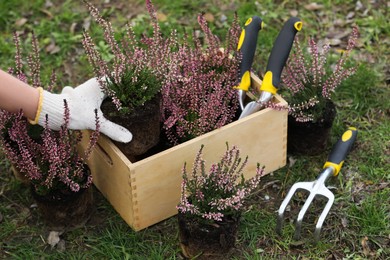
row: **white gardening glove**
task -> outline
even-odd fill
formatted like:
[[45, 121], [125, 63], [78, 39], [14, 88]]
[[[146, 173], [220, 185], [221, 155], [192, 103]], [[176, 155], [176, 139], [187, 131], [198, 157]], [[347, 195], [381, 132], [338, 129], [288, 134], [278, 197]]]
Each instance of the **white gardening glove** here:
[[79, 86], [75, 88], [69, 87], [65, 87], [60, 94], [54, 94], [47, 91], [42, 91], [41, 112], [38, 108], [37, 117], [39, 117], [37, 124], [44, 126], [46, 122], [46, 113], [48, 116], [48, 127], [54, 130], [59, 130], [64, 123], [64, 99], [66, 99], [69, 108], [70, 118], [68, 127], [71, 129], [76, 129], [80, 130], [85, 129], [95, 130], [95, 110], [97, 108], [100, 125], [100, 132], [117, 141], [126, 143], [132, 141], [132, 134], [127, 129], [108, 120], [104, 117], [100, 108], [102, 101], [107, 97], [102, 91], [96, 78], [92, 78]]

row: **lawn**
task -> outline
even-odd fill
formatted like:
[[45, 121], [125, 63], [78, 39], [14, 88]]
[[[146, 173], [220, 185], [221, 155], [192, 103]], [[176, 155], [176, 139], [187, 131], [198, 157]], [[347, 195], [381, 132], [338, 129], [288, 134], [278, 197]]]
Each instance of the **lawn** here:
[[[214, 32], [222, 38], [236, 11], [242, 25], [248, 17], [255, 15], [261, 16], [267, 26], [260, 32], [254, 68], [260, 74], [264, 73], [267, 59], [275, 38], [284, 21], [294, 14], [303, 20], [303, 29], [299, 34], [302, 39], [311, 35], [318, 40], [330, 39], [332, 43], [335, 55], [344, 47], [352, 25], [358, 25], [360, 33], [358, 48], [351, 54], [358, 72], [336, 89], [335, 100], [338, 112], [331, 134], [331, 138], [326, 153], [314, 156], [288, 156], [288, 165], [263, 178], [261, 188], [250, 198], [250, 204], [243, 217], [236, 246], [229, 255], [230, 259], [390, 259], [390, 138], [389, 65], [390, 26], [388, 22], [388, 3], [384, 1], [334, 1], [324, 0], [313, 3], [309, 1], [284, 1], [202, 0], [198, 1], [176, 0], [154, 0], [163, 32], [175, 27], [181, 35], [197, 29], [196, 18], [198, 13], [204, 12]], [[45, 227], [36, 209], [28, 187], [16, 180], [4, 155], [0, 151], [0, 259], [182, 259], [178, 238], [177, 219], [173, 217], [139, 232], [133, 232], [95, 188], [96, 213], [86, 227], [60, 235], [60, 243], [52, 247], [47, 242], [49, 231]], [[48, 78], [53, 69], [57, 70], [59, 86], [77, 86], [94, 75], [88, 63], [81, 44], [83, 28], [87, 27], [96, 38], [102, 36], [81, 1], [62, 0], [10, 1], [0, 1], [0, 67], [5, 70], [14, 64], [14, 50], [12, 35], [16, 30], [23, 36], [22, 46], [28, 49], [32, 29], [40, 40], [43, 78]], [[293, 182], [314, 180], [319, 173], [333, 144], [348, 126], [355, 126], [359, 131], [357, 140], [338, 177], [327, 181], [336, 198], [333, 206], [324, 224], [320, 242], [315, 245], [310, 243], [314, 229], [313, 223], [322, 210], [323, 202], [315, 203], [304, 222], [305, 237], [299, 241], [292, 240], [294, 228], [293, 221], [304, 201], [303, 193], [293, 201], [282, 237], [275, 233], [276, 211]], [[91, 0], [118, 28], [129, 22], [134, 25], [137, 35], [149, 31], [149, 20], [143, 0]], [[108, 47], [102, 44], [98, 47], [103, 51]]]

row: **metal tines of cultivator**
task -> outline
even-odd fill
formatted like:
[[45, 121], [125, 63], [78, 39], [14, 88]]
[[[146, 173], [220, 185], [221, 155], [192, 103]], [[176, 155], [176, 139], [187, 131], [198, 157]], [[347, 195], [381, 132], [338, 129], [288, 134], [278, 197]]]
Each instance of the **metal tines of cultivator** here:
[[284, 213], [288, 204], [297, 190], [305, 190], [309, 192], [309, 195], [300, 211], [296, 220], [294, 238], [296, 240], [300, 239], [302, 221], [308, 209], [314, 198], [318, 195], [324, 197], [328, 200], [316, 224], [314, 235], [315, 243], [319, 241], [321, 229], [325, 219], [329, 212], [334, 202], [334, 194], [324, 185], [327, 179], [332, 176], [337, 176], [347, 155], [349, 152], [356, 138], [357, 134], [356, 128], [351, 127], [346, 131], [344, 132], [342, 136], [334, 146], [329, 156], [327, 161], [324, 165], [323, 170], [315, 181], [309, 182], [297, 182], [291, 187], [287, 195], [283, 201], [278, 211], [276, 232], [281, 235], [284, 219]]

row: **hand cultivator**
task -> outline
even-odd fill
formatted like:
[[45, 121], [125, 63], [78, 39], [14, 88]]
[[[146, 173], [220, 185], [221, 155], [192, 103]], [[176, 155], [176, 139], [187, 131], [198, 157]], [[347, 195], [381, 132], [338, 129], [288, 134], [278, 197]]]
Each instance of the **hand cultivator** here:
[[321, 195], [329, 200], [317, 221], [314, 234], [315, 240], [317, 243], [320, 237], [320, 232], [324, 221], [331, 208], [334, 201], [334, 195], [325, 185], [325, 181], [331, 176], [337, 176], [341, 168], [345, 158], [349, 152], [357, 136], [357, 129], [350, 127], [342, 136], [334, 146], [329, 156], [327, 161], [324, 165], [324, 169], [316, 180], [312, 182], [299, 182], [294, 184], [289, 191], [286, 197], [283, 201], [278, 211], [277, 225], [276, 230], [278, 234], [282, 234], [282, 229], [284, 218], [284, 213], [287, 206], [296, 191], [300, 189], [307, 190], [310, 194], [299, 213], [296, 222], [294, 239], [299, 239], [300, 237], [302, 222], [304, 216], [314, 198], [318, 195]]

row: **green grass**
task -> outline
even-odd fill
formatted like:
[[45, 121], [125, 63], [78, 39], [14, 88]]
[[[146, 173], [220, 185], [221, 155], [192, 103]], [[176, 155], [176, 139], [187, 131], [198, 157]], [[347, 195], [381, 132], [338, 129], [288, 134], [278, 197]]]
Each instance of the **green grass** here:
[[[359, 47], [352, 55], [357, 61], [358, 72], [336, 90], [335, 97], [338, 112], [327, 151], [317, 156], [294, 156], [295, 162], [265, 177], [262, 184], [275, 183], [251, 197], [249, 209], [243, 215], [236, 247], [231, 254], [231, 259], [385, 259], [390, 256], [389, 243], [389, 225], [390, 140], [389, 136], [390, 120], [388, 73], [389, 34], [390, 28], [385, 7], [368, 1], [362, 1], [362, 10], [355, 10], [356, 1], [318, 1], [324, 8], [312, 12], [304, 7], [312, 1], [267, 1], [216, 0], [208, 1], [154, 0], [157, 10], [167, 16], [160, 26], [165, 34], [172, 26], [182, 34], [198, 28], [196, 15], [201, 12], [211, 13], [215, 19], [211, 26], [214, 32], [222, 37], [236, 11], [242, 25], [249, 16], [260, 15], [267, 26], [260, 32], [254, 70], [263, 72], [274, 40], [284, 21], [290, 17], [290, 13], [295, 10], [304, 23], [303, 29], [299, 34], [302, 39], [310, 35], [322, 40], [332, 32], [349, 30], [351, 24], [358, 24], [361, 33]], [[64, 251], [49, 246], [46, 242], [48, 233], [36, 209], [29, 207], [34, 203], [27, 188], [14, 179], [8, 162], [0, 151], [0, 237], [0, 258], [21, 259], [181, 259], [176, 220], [174, 217], [139, 232], [132, 231], [97, 190], [95, 190], [97, 209], [92, 221], [84, 228], [63, 234], [61, 238], [66, 242]], [[0, 2], [0, 44], [1, 68], [6, 69], [13, 64], [14, 51], [12, 37], [14, 30], [23, 34], [23, 47], [28, 48], [32, 29], [40, 40], [43, 77], [48, 78], [53, 68], [59, 75], [58, 88], [67, 85], [75, 86], [93, 76], [80, 43], [83, 25], [88, 24], [89, 15], [79, 1], [53, 1], [54, 6], [45, 6], [46, 0], [33, 1], [14, 0]], [[281, 237], [275, 233], [276, 211], [293, 182], [314, 180], [319, 173], [333, 144], [347, 127], [352, 125], [359, 129], [358, 138], [338, 177], [327, 181], [337, 198], [324, 224], [320, 243], [316, 245], [309, 243], [312, 236], [314, 221], [321, 211], [323, 203], [315, 202], [304, 221], [305, 235], [302, 241], [292, 241], [294, 226], [292, 222], [304, 200], [304, 196], [300, 193], [294, 199]], [[95, 0], [99, 8], [105, 7], [104, 15], [112, 20], [114, 26], [121, 27], [129, 20], [136, 26], [136, 33], [150, 32], [148, 16], [142, 0], [124, 1], [112, 1], [108, 4]], [[95, 37], [101, 37], [101, 32], [92, 20], [90, 30]], [[351, 22], [338, 24], [337, 20], [345, 21], [348, 12], [355, 12]], [[60, 49], [54, 53], [47, 49], [53, 42]], [[366, 236], [368, 240], [369, 251], [361, 245]], [[27, 18], [26, 24], [16, 25], [21, 18]], [[220, 20], [223, 15], [227, 17], [226, 21]], [[270, 196], [270, 200], [264, 200], [265, 195]]]
[[359, 205], [353, 205], [350, 209], [350, 216], [354, 224], [359, 228], [361, 233], [366, 236], [385, 235], [389, 235], [390, 233], [388, 226], [389, 221], [390, 221], [388, 213], [388, 205], [384, 204], [383, 198], [389, 198], [390, 193], [388, 189], [387, 191], [381, 191], [375, 194], [369, 195], [360, 202]]

